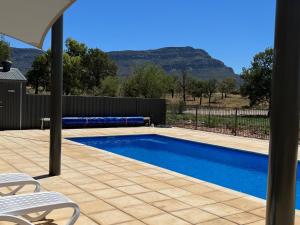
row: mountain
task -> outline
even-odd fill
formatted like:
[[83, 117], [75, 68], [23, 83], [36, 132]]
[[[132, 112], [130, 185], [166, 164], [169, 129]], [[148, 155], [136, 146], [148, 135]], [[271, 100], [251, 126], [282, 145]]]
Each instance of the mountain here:
[[[189, 74], [202, 79], [207, 79], [211, 78], [222, 79], [226, 77], [234, 77], [239, 79], [239, 76], [234, 73], [233, 69], [225, 65], [222, 61], [212, 58], [206, 51], [189, 47], [168, 47], [154, 50], [136, 51], [120, 51], [106, 52], [109, 56], [117, 65], [119, 69], [118, 71], [118, 75], [123, 76], [127, 76], [131, 74], [134, 67], [138, 65], [150, 62], [160, 65], [167, 73], [181, 73], [182, 70], [186, 70]], [[32, 63], [37, 56], [43, 54], [43, 51], [35, 49], [30, 49], [12, 48], [12, 55], [13, 67], [19, 68], [22, 73], [26, 75], [26, 74], [31, 67]]]
[[159, 65], [168, 73], [181, 73], [182, 70], [186, 70], [190, 74], [196, 77], [204, 79], [214, 78], [218, 79], [222, 79], [226, 77], [239, 77], [234, 72], [232, 68], [226, 66], [222, 61], [212, 58], [206, 51], [199, 49], [195, 49], [191, 47], [168, 47], [154, 50], [140, 51], [121, 51], [107, 52], [111, 59], [115, 61], [119, 69], [118, 74], [121, 76], [125, 76], [131, 74], [132, 70], [136, 65], [143, 64], [149, 62], [154, 63]]
[[43, 54], [43, 51], [37, 49], [29, 48], [11, 48], [12, 56], [13, 67], [18, 68], [25, 76], [27, 73], [31, 68], [32, 63], [36, 57]]

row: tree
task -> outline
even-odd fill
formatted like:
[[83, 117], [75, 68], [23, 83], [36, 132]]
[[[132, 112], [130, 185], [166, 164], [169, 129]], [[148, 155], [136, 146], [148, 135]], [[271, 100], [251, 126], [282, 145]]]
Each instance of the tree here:
[[199, 99], [199, 104], [202, 105], [202, 100], [204, 92], [205, 94], [206, 89], [205, 82], [201, 80], [197, 80], [196, 87], [196, 97], [200, 98]]
[[135, 68], [132, 76], [128, 78], [125, 82], [123, 86], [123, 91], [125, 96], [130, 97], [135, 97], [154, 98], [158, 98], [162, 97], [162, 95], [166, 93], [168, 89], [167, 77], [163, 69], [158, 66], [151, 64], [145, 64]]
[[217, 80], [215, 79], [211, 79], [205, 82], [205, 91], [208, 96], [209, 102], [209, 107], [211, 104], [211, 99], [212, 95], [216, 92], [217, 88]]
[[39, 90], [39, 87], [43, 87], [44, 91], [45, 90], [49, 89], [50, 81], [51, 68], [50, 57], [51, 53], [49, 51], [44, 54], [37, 57], [34, 61], [32, 65], [32, 69], [28, 71], [27, 76], [28, 84], [34, 88], [35, 90], [35, 94], [38, 94]]
[[79, 56], [72, 56], [67, 53], [64, 53], [63, 75], [63, 90], [65, 95], [70, 95], [68, 94], [75, 95], [80, 94], [82, 93], [82, 89], [80, 81], [81, 74], [82, 70], [81, 61], [81, 57]]
[[222, 82], [224, 83], [225, 87], [225, 98], [227, 98], [227, 95], [234, 91], [236, 88], [236, 81], [235, 79], [231, 77], [229, 77], [225, 78]]
[[218, 90], [221, 92], [222, 96], [222, 100], [224, 97], [227, 98], [227, 95], [233, 91], [236, 87], [236, 81], [235, 79], [231, 77], [226, 77], [228, 78], [224, 78], [221, 82], [218, 83]]
[[83, 83], [83, 88], [85, 91], [92, 90], [96, 87], [101, 87], [101, 83], [103, 79], [109, 76], [116, 76], [117, 72], [117, 67], [114, 62], [113, 62], [109, 59], [108, 55], [99, 49], [95, 48], [96, 49], [88, 49], [87, 53], [82, 57], [82, 63], [83, 69], [81, 79], [82, 85]]
[[169, 93], [171, 93], [171, 97], [174, 98], [175, 93], [178, 87], [178, 77], [174, 75], [168, 75], [166, 78], [166, 82], [167, 88]]
[[182, 97], [184, 102], [186, 102], [186, 92], [188, 83], [187, 81], [187, 77], [188, 75], [186, 70], [182, 70], [181, 75], [181, 77], [179, 81], [179, 84], [182, 90]]
[[[74, 94], [86, 94], [90, 93], [94, 94], [100, 90], [102, 81], [109, 76], [116, 76], [117, 71], [117, 67], [109, 58], [107, 54], [98, 49], [88, 49], [86, 45], [70, 38], [68, 38], [66, 42], [66, 49], [64, 55], [64, 62], [63, 66], [64, 70], [63, 89], [65, 95]], [[44, 55], [36, 58], [36, 59], [33, 63], [32, 68], [28, 74], [28, 84], [34, 87], [36, 95], [41, 86], [49, 88], [49, 80], [51, 72], [51, 56], [50, 50]]]
[[220, 82], [218, 82], [218, 90], [221, 94], [221, 99], [223, 99], [226, 92], [226, 83], [225, 85], [224, 80]]
[[77, 41], [71, 38], [68, 38], [65, 43], [66, 47], [66, 52], [69, 56], [74, 57], [78, 56], [82, 57], [86, 55], [88, 50], [88, 47], [84, 44]]
[[268, 103], [270, 109], [271, 103], [271, 84], [273, 64], [273, 49], [269, 48], [262, 52], [255, 55], [251, 63], [251, 67], [247, 69], [243, 67], [243, 71], [241, 76], [244, 82], [241, 87], [240, 91], [241, 91], [242, 96], [248, 97], [250, 101], [250, 107], [262, 103]]
[[118, 96], [118, 94], [120, 86], [119, 78], [115, 76], [109, 76], [103, 79], [101, 86], [100, 93], [103, 96], [107, 96], [114, 97]]
[[6, 41], [2, 40], [0, 40], [0, 62], [7, 60], [9, 60], [11, 57], [11, 50], [9, 45]]

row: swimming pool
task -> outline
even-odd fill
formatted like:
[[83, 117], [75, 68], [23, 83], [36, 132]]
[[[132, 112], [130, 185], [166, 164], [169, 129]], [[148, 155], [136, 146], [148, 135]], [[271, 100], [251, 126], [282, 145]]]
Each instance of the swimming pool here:
[[[151, 164], [183, 174], [225, 187], [260, 198], [266, 199], [267, 179], [268, 157], [265, 155], [233, 149], [189, 141], [157, 135], [129, 135], [126, 136], [92, 137], [72, 138], [68, 139], [76, 142], [101, 149], [124, 156]], [[297, 183], [296, 208], [300, 210], [300, 176], [298, 171], [297, 176]]]

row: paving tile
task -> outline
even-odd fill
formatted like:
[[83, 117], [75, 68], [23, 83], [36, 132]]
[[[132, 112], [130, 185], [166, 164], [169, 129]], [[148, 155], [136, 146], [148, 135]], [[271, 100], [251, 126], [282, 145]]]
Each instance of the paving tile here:
[[99, 212], [106, 211], [114, 209], [114, 207], [108, 204], [101, 200], [97, 200], [93, 201], [87, 202], [80, 204], [80, 210], [85, 214], [90, 214]]
[[170, 198], [166, 196], [156, 192], [145, 192], [147, 193], [143, 193], [134, 195], [135, 197], [148, 203], [153, 202], [169, 199], [170, 199]]
[[261, 203], [257, 201], [252, 200], [245, 197], [241, 198], [240, 198], [224, 202], [223, 203], [230, 206], [240, 209], [244, 211], [248, 211], [263, 207], [264, 206], [263, 203]]
[[211, 213], [217, 215], [221, 217], [227, 216], [235, 214], [242, 213], [243, 211], [233, 207], [220, 203], [215, 203], [217, 204], [205, 205], [200, 207], [201, 209]]
[[129, 186], [119, 187], [118, 190], [122, 191], [128, 194], [137, 194], [142, 193], [149, 192], [152, 190], [142, 187], [144, 186], [138, 185], [133, 185]]
[[[265, 225], [266, 224], [265, 220], [261, 220], [256, 222], [248, 224], [246, 225]], [[297, 225], [297, 224], [296, 223], [296, 225]]]
[[123, 208], [127, 206], [130, 206], [137, 205], [142, 203], [144, 203], [136, 198], [132, 197], [128, 195], [124, 196], [114, 198], [106, 199], [106, 203], [107, 202], [112, 205], [119, 208]]
[[113, 210], [111, 211], [107, 211], [95, 214], [90, 215], [92, 219], [98, 222], [99, 224], [104, 225], [110, 225], [115, 224], [122, 223], [134, 220], [134, 218], [126, 214], [119, 210]]
[[214, 189], [203, 184], [194, 184], [186, 186], [181, 187], [181, 188], [194, 194], [202, 194], [208, 192], [214, 191]]
[[191, 208], [191, 206], [180, 201], [174, 199], [170, 199], [168, 200], [160, 201], [152, 203], [155, 206], [163, 210], [170, 212], [184, 209]]
[[106, 189], [110, 187], [102, 183], [98, 182], [96, 183], [91, 183], [78, 185], [78, 187], [84, 190], [85, 191], [90, 192], [92, 191]]
[[173, 188], [171, 189], [167, 189], [159, 190], [159, 192], [170, 197], [176, 198], [189, 195], [192, 195], [192, 193], [182, 189], [178, 188]]
[[144, 187], [152, 190], [159, 191], [161, 190], [174, 188], [174, 187], [163, 182], [158, 181], [154, 181], [156, 182], [144, 183], [141, 185], [144, 186]]
[[129, 214], [138, 219], [142, 219], [148, 217], [154, 216], [157, 215], [165, 213], [161, 210], [148, 204], [141, 204], [139, 205], [132, 206], [124, 208], [123, 207], [123, 211]]
[[79, 203], [93, 201], [97, 200], [97, 198], [92, 195], [88, 193], [84, 192], [85, 193], [82, 193], [70, 195], [69, 196], [73, 201]]
[[214, 220], [203, 222], [202, 222], [196, 225], [235, 225], [237, 224], [230, 221], [223, 219], [214, 219]]
[[200, 194], [203, 196], [213, 200], [217, 202], [221, 202], [230, 200], [234, 199], [239, 198], [239, 196], [223, 191], [218, 190], [218, 191], [207, 192]]
[[176, 217], [169, 214], [162, 214], [157, 216], [144, 219], [143, 222], [149, 225], [189, 225], [190, 223], [184, 221]]
[[[76, 225], [97, 225], [99, 224], [95, 222], [89, 218], [83, 215], [82, 214], [76, 222]], [[57, 221], [57, 225], [58, 224], [67, 224], [68, 220], [69, 219], [64, 219], [66, 220], [61, 220]], [[50, 222], [46, 224], [39, 222], [38, 222], [34, 224], [41, 225], [55, 225], [56, 223]]]
[[109, 188], [110, 189], [106, 189], [90, 192], [94, 195], [101, 199], [106, 199], [118, 197], [126, 195], [124, 193], [115, 189]]
[[132, 181], [139, 184], [154, 182], [157, 180], [144, 176], [139, 176], [137, 177], [132, 177], [127, 179], [131, 181]]
[[247, 224], [255, 222], [262, 220], [262, 218], [252, 214], [247, 213], [243, 212], [245, 213], [241, 213], [228, 216], [224, 217], [226, 219], [233, 222], [240, 224]]
[[115, 187], [129, 186], [134, 184], [134, 183], [124, 179], [114, 179], [116, 180], [112, 180], [104, 181], [104, 183], [110, 186]]
[[180, 178], [176, 178], [174, 179], [166, 180], [165, 182], [172, 185], [177, 187], [181, 187], [190, 185], [194, 184], [194, 183], [185, 179]]
[[172, 214], [180, 218], [193, 224], [194, 224], [215, 219], [218, 217], [210, 213], [204, 211], [197, 208], [190, 208], [192, 209], [187, 209], [174, 212]]
[[128, 222], [117, 224], [118, 225], [145, 225], [145, 223], [140, 222], [142, 221], [135, 220], [133, 221]]
[[264, 218], [265, 218], [266, 214], [266, 208], [260, 208], [258, 209], [257, 209], [250, 211], [250, 213], [261, 217]]
[[183, 202], [191, 205], [192, 206], [199, 206], [211, 204], [215, 203], [216, 202], [212, 200], [198, 195], [187, 195], [189, 196], [184, 196], [177, 199]]

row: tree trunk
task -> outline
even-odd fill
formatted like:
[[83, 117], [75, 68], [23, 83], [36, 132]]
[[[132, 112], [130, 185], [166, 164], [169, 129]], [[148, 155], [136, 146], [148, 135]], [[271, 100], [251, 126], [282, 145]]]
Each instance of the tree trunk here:
[[211, 96], [213, 95], [209, 94], [209, 107], [211, 104]]
[[38, 89], [39, 85], [38, 78], [36, 78], [35, 83], [35, 94], [38, 94]]
[[201, 107], [202, 104], [202, 93], [200, 96], [200, 102], [199, 103]]

